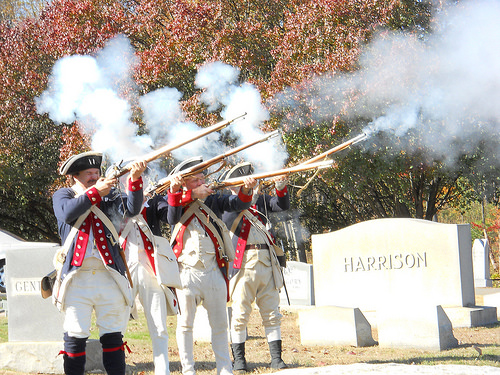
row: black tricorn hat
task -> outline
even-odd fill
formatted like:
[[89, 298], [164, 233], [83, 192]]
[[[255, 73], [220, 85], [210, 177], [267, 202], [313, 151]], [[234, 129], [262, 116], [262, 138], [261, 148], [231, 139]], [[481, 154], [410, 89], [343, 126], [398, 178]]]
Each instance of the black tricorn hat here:
[[59, 169], [60, 174], [65, 175], [71, 175], [83, 170], [91, 168], [96, 168], [100, 169], [102, 161], [102, 153], [97, 152], [93, 151], [89, 151], [75, 155], [74, 155], [67, 159]]
[[219, 177], [219, 181], [224, 181], [232, 178], [236, 178], [244, 176], [250, 175], [254, 172], [254, 168], [250, 162], [243, 162], [236, 165], [232, 168], [231, 169], [226, 171]]
[[169, 176], [171, 176], [182, 171], [199, 164], [203, 162], [203, 157], [201, 156], [197, 156], [188, 159], [180, 163], [174, 168], [170, 171]]

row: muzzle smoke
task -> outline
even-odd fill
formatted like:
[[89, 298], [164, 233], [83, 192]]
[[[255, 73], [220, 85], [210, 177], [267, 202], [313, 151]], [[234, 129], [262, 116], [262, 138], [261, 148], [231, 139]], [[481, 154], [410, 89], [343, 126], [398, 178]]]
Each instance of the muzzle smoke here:
[[[283, 126], [292, 130], [302, 123], [302, 116], [311, 116], [304, 109], [314, 105], [317, 109], [312, 115], [314, 121], [332, 120], [337, 117], [347, 121], [357, 118], [368, 119], [364, 131], [370, 133], [382, 132], [404, 138], [408, 133], [417, 131], [422, 143], [417, 144], [403, 143], [408, 151], [413, 147], [425, 147], [435, 158], [445, 161], [451, 166], [461, 154], [470, 152], [480, 141], [496, 139], [499, 135], [500, 107], [497, 103], [500, 98], [500, 29], [497, 24], [500, 14], [500, 2], [484, 0], [461, 2], [443, 10], [433, 21], [434, 32], [425, 38], [401, 33], [379, 33], [361, 55], [359, 70], [351, 74], [333, 74], [314, 78], [307, 89], [298, 90], [286, 89], [269, 103], [278, 110], [286, 110], [296, 115], [285, 119]], [[307, 104], [302, 107], [295, 98], [299, 98]]]
[[[180, 105], [182, 94], [175, 88], [164, 87], [139, 97], [137, 87], [132, 78], [133, 69], [139, 62], [128, 39], [123, 36], [118, 36], [108, 42], [103, 49], [97, 52], [96, 57], [75, 55], [59, 59], [54, 66], [47, 89], [36, 100], [37, 110], [39, 114], [47, 113], [54, 122], [71, 124], [76, 120], [92, 140], [92, 149], [107, 154], [111, 161], [130, 160], [134, 155], [138, 158], [156, 148], [188, 138], [201, 129], [197, 124], [187, 121]], [[204, 90], [201, 96], [202, 101], [208, 104], [209, 111], [220, 110], [224, 119], [231, 119], [245, 112], [247, 116], [226, 128], [237, 141], [237, 146], [251, 142], [264, 134], [259, 127], [270, 116], [261, 103], [260, 93], [254, 86], [244, 83], [240, 85], [236, 82], [240, 71], [224, 63], [211, 63], [202, 67], [196, 78], [197, 87]], [[238, 154], [238, 158], [252, 162], [257, 171], [282, 168], [287, 156], [281, 140], [276, 139], [254, 146]], [[227, 148], [219, 139], [221, 134], [214, 132], [172, 152], [173, 156], [179, 160], [198, 155], [204, 156], [205, 160], [220, 154]], [[143, 112], [148, 134], [137, 136], [138, 127], [131, 119], [131, 100], [137, 100]], [[168, 171], [156, 172], [158, 178], [164, 177]], [[124, 87], [128, 90], [125, 96]]]

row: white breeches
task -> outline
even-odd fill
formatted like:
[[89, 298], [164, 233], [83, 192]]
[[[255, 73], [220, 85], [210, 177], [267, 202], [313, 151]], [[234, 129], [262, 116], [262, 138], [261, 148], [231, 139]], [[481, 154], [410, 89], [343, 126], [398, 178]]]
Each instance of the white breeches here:
[[101, 336], [108, 333], [119, 332], [123, 334], [126, 328], [130, 312], [130, 308], [127, 304], [124, 297], [117, 284], [105, 268], [101, 260], [96, 258], [90, 257], [85, 259], [81, 267], [75, 274], [67, 288], [65, 300], [64, 318], [63, 329], [71, 337], [82, 338], [86, 338], [90, 336], [90, 332], [92, 311], [95, 310], [96, 320], [96, 325], [99, 330], [99, 335]]
[[215, 357], [217, 370], [217, 374], [232, 374], [232, 365], [229, 353], [226, 303], [227, 299], [227, 287], [220, 270], [216, 267], [206, 271], [190, 268], [181, 268], [181, 278], [183, 289], [177, 291], [180, 309], [180, 314], [177, 318], [177, 341], [182, 369], [182, 373], [191, 375], [196, 373], [194, 369], [193, 338], [193, 326], [197, 307], [201, 302], [207, 311], [211, 332], [212, 347]]
[[258, 262], [252, 268], [246, 269], [243, 264], [239, 272], [230, 280], [232, 293], [231, 297], [232, 301], [231, 330], [231, 343], [242, 343], [246, 341], [246, 329], [252, 310], [252, 303], [255, 301], [258, 307], [263, 323], [267, 340], [268, 342], [281, 340], [281, 331], [280, 326], [282, 316], [279, 311], [279, 292], [276, 290], [271, 267]]
[[133, 284], [133, 297], [138, 296], [143, 307], [152, 344], [155, 373], [155, 375], [164, 375], [169, 374], [168, 343], [169, 338], [167, 328], [167, 304], [165, 295], [161, 287], [158, 283], [155, 275], [148, 271], [149, 266], [146, 267], [140, 263], [129, 265]]

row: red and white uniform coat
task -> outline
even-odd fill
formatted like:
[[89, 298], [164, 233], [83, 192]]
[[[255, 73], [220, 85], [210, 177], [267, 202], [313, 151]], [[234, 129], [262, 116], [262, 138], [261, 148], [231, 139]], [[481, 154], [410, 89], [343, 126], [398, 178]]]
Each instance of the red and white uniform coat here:
[[179, 201], [186, 203], [183, 217], [177, 229], [174, 233], [171, 242], [174, 252], [178, 258], [183, 288], [178, 293], [181, 314], [177, 318], [177, 341], [183, 374], [195, 375], [193, 349], [193, 325], [197, 306], [202, 303], [207, 311], [212, 333], [212, 347], [216, 360], [217, 374], [232, 374], [232, 365], [229, 353], [228, 343], [227, 316], [226, 304], [227, 300], [227, 261], [221, 255], [221, 247], [225, 246], [223, 239], [224, 223], [219, 220], [223, 211], [240, 211], [249, 207], [252, 196], [240, 193], [239, 195], [229, 195], [215, 194], [207, 197], [202, 203], [191, 200], [191, 191], [179, 193]]
[[286, 186], [281, 190], [276, 190], [276, 196], [259, 194], [254, 204], [245, 212], [227, 212], [223, 213], [223, 219], [233, 236], [233, 242], [235, 246], [235, 258], [232, 263], [230, 284], [232, 313], [231, 318], [231, 340], [233, 344], [246, 342], [246, 330], [252, 309], [252, 303], [255, 301], [259, 309], [263, 322], [268, 343], [281, 339], [280, 321], [282, 316], [279, 311], [279, 289], [282, 285], [282, 278], [274, 246], [275, 242], [273, 235], [266, 227], [267, 221], [265, 214], [287, 210], [289, 206], [289, 196]]
[[[53, 301], [65, 314], [64, 330], [72, 337], [88, 337], [90, 333], [90, 314], [95, 309], [101, 336], [106, 333], [125, 331], [128, 311], [132, 303], [131, 288], [126, 276], [125, 264], [120, 255], [119, 243], [109, 226], [119, 227], [120, 223], [112, 223], [98, 216], [102, 214], [109, 219], [138, 215], [140, 211], [143, 199], [142, 178], [128, 183], [127, 194], [122, 196], [114, 189], [106, 196], [101, 198], [95, 187], [84, 190], [76, 187], [60, 189], [53, 194], [53, 206], [58, 225], [59, 232], [63, 245], [72, 231], [73, 225], [79, 220], [81, 223], [68, 249], [67, 254], [59, 274], [60, 286], [53, 294]], [[116, 319], [115, 310], [119, 310], [120, 319]], [[97, 213], [91, 210], [93, 206], [100, 208]], [[88, 307], [83, 301], [89, 297]], [[101, 287], [95, 288], [96, 283]]]
[[[144, 206], [140, 214], [128, 220], [121, 233], [120, 242], [125, 251], [128, 265], [133, 283], [132, 294], [134, 298], [138, 296], [140, 302], [143, 307], [152, 344], [155, 375], [164, 375], [169, 373], [167, 316], [173, 314], [172, 308], [177, 308], [177, 300], [171, 298], [173, 295], [171, 290], [165, 290], [166, 286], [161, 286], [157, 274], [162, 271], [155, 268], [158, 264], [155, 260], [158, 256], [159, 249], [155, 235], [160, 235], [160, 222], [165, 221], [179, 219], [183, 209], [174, 209], [175, 202], [170, 195], [166, 197], [157, 195], [145, 202]], [[170, 293], [170, 301], [175, 305], [170, 308], [166, 293]], [[151, 221], [156, 232], [147, 224]], [[171, 246], [166, 242], [162, 242], [162, 246]]]

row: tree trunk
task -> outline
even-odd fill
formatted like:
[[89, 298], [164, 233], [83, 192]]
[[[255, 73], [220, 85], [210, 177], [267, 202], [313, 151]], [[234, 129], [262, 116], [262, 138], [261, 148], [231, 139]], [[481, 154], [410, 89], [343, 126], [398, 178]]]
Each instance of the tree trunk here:
[[300, 243], [299, 243], [297, 251], [298, 255], [298, 261], [300, 262], [307, 263], [307, 257], [306, 253], [305, 244], [306, 243], [302, 242]]
[[418, 177], [417, 177], [411, 179], [412, 183], [412, 191], [415, 207], [415, 217], [419, 219], [423, 219], [424, 217], [423, 200], [422, 196], [423, 190], [423, 182], [424, 178], [422, 174], [418, 172]]
[[425, 215], [425, 219], [428, 220], [433, 220], [434, 216], [437, 212], [437, 206], [436, 208], [437, 200], [437, 196], [440, 189], [440, 185], [441, 179], [440, 177], [435, 177], [437, 178], [434, 178], [430, 185], [428, 197], [427, 202], [427, 207]]
[[298, 261], [300, 262], [307, 263], [307, 259], [305, 247], [305, 241], [303, 240], [302, 231], [302, 226], [299, 220], [299, 224], [297, 227], [297, 231], [296, 235], [297, 241], [297, 251]]

